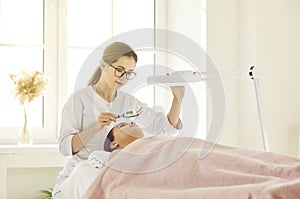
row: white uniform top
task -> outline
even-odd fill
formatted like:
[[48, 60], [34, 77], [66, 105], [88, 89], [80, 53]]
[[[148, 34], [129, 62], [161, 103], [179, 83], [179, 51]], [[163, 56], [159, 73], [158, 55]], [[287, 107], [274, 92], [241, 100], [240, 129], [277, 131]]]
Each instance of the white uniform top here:
[[101, 170], [106, 164], [108, 162], [110, 153], [109, 152], [101, 151], [94, 151], [94, 152], [90, 154], [88, 160], [82, 161], [79, 163], [77, 165], [69, 176], [66, 180], [62, 182], [61, 187], [62, 194], [65, 198], [76, 199], [82, 199], [85, 193], [88, 189], [89, 187], [97, 177], [100, 174]]
[[130, 110], [138, 110], [143, 106], [143, 112], [134, 120], [145, 132], [152, 134], [158, 134], [171, 135], [176, 133], [181, 127], [181, 121], [179, 121], [176, 129], [170, 124], [166, 116], [162, 113], [156, 112], [142, 103], [133, 96], [118, 90], [116, 97], [112, 102], [108, 102], [96, 93], [92, 86], [88, 86], [72, 94], [67, 101], [64, 107], [62, 117], [62, 121], [58, 143], [60, 152], [64, 155], [67, 156], [73, 155], [71, 159], [59, 176], [57, 181], [57, 185], [67, 178], [70, 173], [80, 160], [84, 160], [88, 158], [89, 154], [96, 150], [104, 150], [103, 146], [107, 132], [103, 132], [103, 130], [98, 131], [85, 146], [77, 154], [72, 154], [72, 149], [71, 142], [74, 135], [88, 128], [97, 122], [97, 119], [101, 112], [110, 112], [114, 114], [121, 114]]

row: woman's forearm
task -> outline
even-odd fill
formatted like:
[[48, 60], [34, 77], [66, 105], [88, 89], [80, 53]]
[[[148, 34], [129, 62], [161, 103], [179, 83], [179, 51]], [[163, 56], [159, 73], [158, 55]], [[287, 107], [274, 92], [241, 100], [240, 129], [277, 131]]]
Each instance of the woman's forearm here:
[[179, 116], [181, 109], [181, 103], [183, 99], [185, 91], [185, 87], [183, 86], [171, 86], [172, 91], [173, 95], [173, 99], [170, 111], [167, 116], [170, 123], [174, 128], [177, 128], [177, 125], [179, 121]]
[[97, 131], [101, 130], [104, 126], [108, 125], [112, 122], [115, 122], [116, 120], [116, 115], [113, 114], [109, 112], [101, 112], [99, 117], [97, 118], [97, 122], [81, 132], [74, 135], [72, 139], [72, 152], [73, 154], [76, 153], [82, 149], [90, 140], [95, 134]]
[[170, 123], [174, 128], [176, 128], [179, 120], [179, 117], [181, 109], [181, 101], [178, 101], [176, 97], [174, 97], [172, 103], [170, 111], [167, 116]]
[[90, 140], [95, 134], [95, 133], [101, 129], [98, 124], [99, 123], [95, 123], [95, 124], [86, 129], [81, 132], [74, 135], [72, 139], [72, 153], [74, 154], [80, 151]]

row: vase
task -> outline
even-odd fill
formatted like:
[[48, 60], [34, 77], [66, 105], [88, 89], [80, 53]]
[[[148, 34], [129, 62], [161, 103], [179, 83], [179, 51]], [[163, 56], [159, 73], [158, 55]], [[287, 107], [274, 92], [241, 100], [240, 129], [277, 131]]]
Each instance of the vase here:
[[33, 142], [30, 130], [28, 127], [27, 118], [27, 105], [25, 104], [23, 105], [24, 117], [24, 121], [22, 127], [20, 129], [19, 134], [18, 138], [19, 136], [18, 144], [21, 145], [27, 144], [28, 145], [32, 144]]

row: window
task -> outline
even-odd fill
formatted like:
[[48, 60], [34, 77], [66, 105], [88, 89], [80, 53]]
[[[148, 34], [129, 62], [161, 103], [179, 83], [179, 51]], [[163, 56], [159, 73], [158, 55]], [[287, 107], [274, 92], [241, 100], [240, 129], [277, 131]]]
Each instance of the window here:
[[67, 90], [68, 95], [74, 91], [74, 87], [77, 75], [84, 61], [93, 50], [105, 40], [111, 37], [112, 33], [112, 5], [111, 0], [77, 0], [75, 1], [68, 1], [67, 8], [67, 64], [68, 92]]
[[[34, 67], [42, 71], [49, 77], [50, 81], [48, 88], [44, 96], [37, 99], [30, 103], [28, 114], [28, 121], [33, 137], [35, 143], [55, 143], [60, 122], [61, 110], [67, 98], [74, 90], [75, 81], [82, 64], [88, 55], [99, 45], [104, 41], [121, 32], [138, 28], [154, 28], [154, 0], [148, 0], [144, 1], [136, 0], [129, 0], [125, 1], [117, 0], [68, 0], [0, 0], [0, 67], [1, 71], [0, 76], [0, 96], [1, 100], [0, 109], [0, 143], [16, 143], [18, 131], [23, 122], [23, 111], [21, 105], [10, 95], [11, 83], [8, 74], [20, 71], [21, 69]], [[139, 53], [139, 60], [149, 61], [153, 62], [153, 54]]]
[[[47, 1], [35, 0], [21, 1], [23, 0], [0, 0], [0, 66], [1, 70], [0, 77], [1, 84], [0, 89], [0, 96], [1, 100], [0, 109], [1, 118], [0, 123], [0, 141], [3, 142], [15, 141], [19, 127], [23, 124], [23, 115], [21, 105], [10, 95], [11, 89], [11, 84], [8, 74], [17, 72], [25, 68], [35, 68], [43, 72], [47, 75], [51, 77], [51, 84], [47, 90], [44, 98], [37, 99], [29, 104], [28, 122], [32, 129], [33, 136], [37, 137], [41, 140], [51, 138], [51, 132], [55, 130], [57, 124], [49, 118], [56, 118], [56, 113], [50, 110], [56, 109], [56, 101], [49, 102], [47, 96], [53, 96], [55, 93], [55, 81], [56, 67], [51, 67], [55, 61], [55, 54], [52, 53], [50, 47], [54, 48], [48, 43], [54, 40], [56, 27], [50, 22], [56, 19], [50, 16], [56, 16], [53, 9], [54, 5], [51, 7]], [[49, 107], [44, 105], [49, 103]]]
[[[18, 130], [22, 124], [23, 117], [22, 108], [10, 94], [10, 87], [11, 83], [8, 73], [18, 72], [21, 68], [33, 67], [42, 71], [51, 79], [44, 97], [37, 99], [30, 104], [28, 112], [28, 121], [35, 143], [56, 143], [60, 120], [61, 111], [67, 98], [74, 90], [77, 76], [84, 62], [93, 50], [103, 42], [120, 33], [134, 29], [155, 27], [171, 29], [181, 32], [186, 27], [191, 28], [185, 21], [180, 24], [174, 23], [180, 15], [175, 11], [174, 16], [170, 14], [174, 5], [180, 9], [185, 5], [189, 5], [179, 0], [171, 1], [141, 0], [36, 0], [0, 0], [0, 100], [0, 143], [16, 143]], [[151, 107], [158, 104], [165, 108], [169, 105], [161, 94], [166, 90], [151, 86], [146, 86], [141, 88], [134, 94], [142, 101], [146, 103]], [[154, 70], [154, 63], [163, 65], [173, 63], [166, 55], [151, 51], [137, 50], [139, 60], [137, 66], [152, 65]], [[205, 33], [205, 18], [201, 17], [204, 23], [199, 22], [202, 26], [202, 33]], [[205, 14], [205, 7], [202, 0], [202, 5], [200, 6], [201, 14]], [[205, 41], [205, 34], [201, 34], [201, 42]], [[193, 13], [199, 13], [195, 7]], [[178, 26], [182, 29], [172, 29]], [[190, 32], [194, 30], [193, 26]]]

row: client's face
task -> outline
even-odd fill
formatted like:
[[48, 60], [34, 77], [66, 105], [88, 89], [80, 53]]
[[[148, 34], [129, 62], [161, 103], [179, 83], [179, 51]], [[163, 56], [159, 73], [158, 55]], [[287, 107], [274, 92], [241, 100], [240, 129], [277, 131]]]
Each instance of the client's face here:
[[137, 125], [133, 122], [124, 122], [119, 124], [115, 127], [114, 128], [113, 133], [114, 137], [114, 141], [112, 143], [113, 146], [116, 146], [121, 149], [125, 148], [128, 145], [137, 139], [143, 137], [144, 135], [142, 129]]

